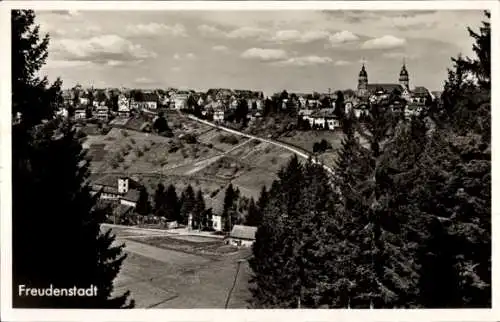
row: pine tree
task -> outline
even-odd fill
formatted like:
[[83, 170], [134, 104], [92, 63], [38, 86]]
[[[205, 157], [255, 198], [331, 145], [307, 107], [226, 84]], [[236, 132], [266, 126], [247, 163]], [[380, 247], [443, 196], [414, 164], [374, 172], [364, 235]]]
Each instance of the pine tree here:
[[149, 195], [147, 191], [144, 187], [141, 187], [139, 197], [136, 208], [136, 212], [141, 215], [145, 216], [150, 214], [151, 210], [151, 205], [149, 201]]
[[180, 210], [180, 217], [182, 220], [181, 224], [187, 225], [188, 223], [189, 215], [193, 215], [193, 213], [196, 203], [195, 194], [193, 189], [191, 185], [188, 185], [182, 194], [182, 199], [181, 197], [182, 202]]
[[268, 192], [266, 188], [266, 186], [263, 186], [260, 193], [259, 198], [256, 205], [261, 214], [262, 214], [267, 204], [269, 199]]
[[[438, 126], [430, 140], [423, 158], [419, 160], [419, 172], [414, 188], [410, 191], [413, 198], [418, 200], [418, 214], [430, 218], [427, 230], [436, 229], [436, 222], [440, 222], [439, 232], [440, 240], [436, 241], [438, 233], [422, 239], [422, 244], [426, 245], [425, 252], [419, 257], [423, 267], [420, 282], [422, 286], [422, 295], [417, 299], [421, 304], [430, 307], [457, 307], [483, 308], [491, 306], [491, 154], [490, 129], [491, 116], [490, 107], [491, 90], [489, 85], [490, 39], [489, 23], [484, 22], [479, 35], [469, 31], [475, 40], [474, 48], [477, 58], [453, 58], [454, 70], [450, 70], [449, 77], [445, 83], [444, 104], [446, 118]], [[445, 289], [455, 295], [446, 299], [435, 297], [423, 298], [435, 289]], [[456, 76], [466, 72], [475, 77], [479, 82], [472, 82]], [[430, 260], [441, 264], [440, 270], [429, 270]], [[434, 288], [428, 288], [433, 281]]]
[[[35, 76], [43, 64], [47, 55], [48, 36], [40, 43], [38, 26], [34, 25], [35, 15], [33, 11], [23, 10], [12, 10], [12, 43], [13, 117], [18, 112], [22, 113], [20, 122], [13, 122], [12, 133], [12, 181], [13, 285], [13, 307], [36, 308], [120, 308], [133, 307], [133, 301], [129, 302], [129, 292], [112, 299], [113, 283], [126, 256], [123, 252], [123, 246], [112, 246], [115, 238], [108, 229], [104, 234], [99, 227], [106, 214], [95, 209], [96, 200], [90, 196], [90, 189], [85, 183], [88, 177], [88, 165], [84, 160], [84, 152], [70, 122], [52, 118], [54, 102], [51, 97], [60, 87], [60, 81], [51, 88], [46, 88], [46, 80], [40, 80]], [[36, 288], [47, 288], [50, 284], [57, 288], [67, 288], [96, 286], [98, 294], [94, 297], [33, 297], [19, 296], [18, 285]]]
[[224, 231], [229, 232], [236, 223], [237, 217], [236, 200], [237, 202], [237, 190], [234, 189], [232, 184], [230, 183], [226, 189], [224, 199], [223, 213], [222, 215], [224, 222]]
[[203, 217], [205, 210], [205, 204], [203, 196], [201, 190], [198, 190], [193, 211], [193, 228], [195, 227], [198, 229], [202, 229]]
[[259, 226], [261, 219], [261, 214], [258, 207], [257, 207], [253, 198], [251, 198], [249, 204], [246, 218], [245, 223], [245, 225], [252, 226]]
[[154, 209], [153, 209], [156, 216], [163, 217], [167, 217], [165, 206], [165, 188], [163, 184], [159, 183], [155, 192], [154, 201]]
[[328, 177], [322, 167], [311, 162], [304, 166], [297, 167], [296, 160], [292, 159], [286, 168], [290, 169], [295, 168], [301, 172], [302, 182], [300, 188], [300, 197], [296, 200], [297, 206], [303, 210], [301, 216], [295, 216], [295, 209], [288, 207], [287, 181], [276, 180], [272, 186], [268, 205], [264, 208], [263, 219], [258, 229], [253, 250], [254, 257], [251, 261], [251, 266], [254, 272], [254, 283], [258, 286], [252, 289], [254, 297], [254, 305], [258, 307], [271, 308], [318, 307], [332, 302], [331, 292], [336, 276], [332, 275], [332, 268], [337, 260], [332, 257], [330, 252], [337, 243], [332, 237], [334, 202], [339, 199], [334, 197]]
[[175, 186], [174, 187], [171, 183], [167, 189], [165, 196], [166, 212], [166, 216], [168, 220], [176, 220], [181, 223], [180, 216], [180, 206]]

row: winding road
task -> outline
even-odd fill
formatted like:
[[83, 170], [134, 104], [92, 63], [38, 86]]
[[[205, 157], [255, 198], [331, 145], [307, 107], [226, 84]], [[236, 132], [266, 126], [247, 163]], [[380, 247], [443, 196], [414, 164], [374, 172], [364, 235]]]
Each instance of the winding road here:
[[257, 136], [248, 134], [232, 129], [222, 126], [213, 123], [196, 117], [192, 115], [185, 115], [190, 119], [203, 124], [219, 129], [223, 131], [248, 138], [262, 141], [285, 149], [305, 159], [309, 159], [311, 157], [313, 162], [321, 165], [329, 174], [334, 175], [335, 173], [333, 168], [327, 166], [321, 163], [308, 152], [286, 144], [272, 140]]

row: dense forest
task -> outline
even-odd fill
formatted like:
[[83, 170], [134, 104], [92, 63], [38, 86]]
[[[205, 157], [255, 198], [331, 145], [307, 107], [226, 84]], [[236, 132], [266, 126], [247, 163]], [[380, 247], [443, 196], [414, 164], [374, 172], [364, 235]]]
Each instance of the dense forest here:
[[[330, 177], [321, 166], [310, 162], [301, 164], [295, 156], [278, 174], [278, 178], [265, 196], [265, 203], [260, 210], [259, 224], [250, 264], [254, 274], [251, 289], [255, 308], [486, 308], [491, 307], [491, 151], [490, 14], [485, 11], [485, 20], [478, 32], [468, 29], [473, 42], [474, 58], [460, 56], [453, 58], [441, 99], [427, 108], [422, 114], [408, 119], [390, 108], [391, 100], [401, 100], [393, 95], [388, 102], [370, 104], [370, 114], [361, 125], [352, 115], [342, 115], [343, 141], [335, 168], [335, 176]], [[369, 142], [367, 147], [360, 145], [357, 132]]]

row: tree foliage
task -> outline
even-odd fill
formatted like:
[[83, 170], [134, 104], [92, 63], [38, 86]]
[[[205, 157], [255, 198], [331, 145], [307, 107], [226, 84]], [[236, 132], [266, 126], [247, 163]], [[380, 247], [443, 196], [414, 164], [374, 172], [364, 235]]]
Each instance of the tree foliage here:
[[[113, 282], [126, 256], [123, 252], [123, 245], [112, 245], [115, 238], [110, 231], [102, 232], [100, 225], [107, 214], [96, 209], [96, 199], [91, 197], [89, 187], [86, 183], [89, 174], [84, 152], [71, 122], [52, 117], [60, 96], [61, 80], [48, 87], [47, 79], [39, 79], [36, 75], [47, 57], [48, 35], [40, 40], [39, 27], [35, 25], [35, 13], [28, 10], [12, 10], [12, 106], [14, 120], [12, 128], [12, 174], [13, 294], [13, 307], [60, 308], [118, 308], [133, 307], [128, 292], [112, 298]], [[97, 297], [33, 297], [19, 296], [18, 285], [35, 288], [46, 288], [52, 285], [56, 288], [97, 287]]]
[[313, 307], [325, 306], [335, 308], [399, 308], [403, 307], [432, 308], [491, 308], [491, 185], [490, 40], [489, 22], [484, 22], [478, 33], [468, 29], [474, 41], [475, 58], [454, 58], [444, 88], [442, 104], [430, 105], [430, 110], [419, 116], [405, 118], [393, 108], [396, 101], [400, 101], [400, 93], [392, 93], [389, 99], [369, 103], [369, 112], [362, 125], [351, 113], [341, 116], [344, 135], [335, 166], [335, 176], [329, 177], [321, 167], [310, 162], [304, 165], [294, 158], [278, 172], [278, 178], [272, 185], [266, 205], [261, 209], [262, 219], [257, 232], [250, 263], [254, 274], [252, 282], [253, 303], [256, 307], [273, 308]]

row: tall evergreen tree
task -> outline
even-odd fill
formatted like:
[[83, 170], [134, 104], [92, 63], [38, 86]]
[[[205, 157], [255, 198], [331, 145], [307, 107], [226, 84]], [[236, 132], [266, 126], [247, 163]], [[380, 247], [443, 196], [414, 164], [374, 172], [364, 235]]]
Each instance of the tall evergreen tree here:
[[201, 190], [198, 190], [193, 211], [193, 228], [201, 229], [202, 227], [203, 217], [205, 210], [205, 203], [202, 192]]
[[175, 186], [171, 184], [170, 184], [167, 189], [165, 197], [166, 209], [166, 216], [168, 220], [176, 220], [180, 222], [180, 206]]
[[226, 189], [224, 199], [223, 212], [222, 216], [224, 221], [224, 231], [229, 232], [236, 223], [237, 217], [237, 208], [236, 210], [237, 193], [232, 184], [230, 183]]
[[[112, 298], [113, 281], [126, 257], [123, 253], [123, 246], [112, 246], [114, 238], [110, 231], [102, 232], [100, 225], [106, 215], [95, 208], [95, 199], [90, 196], [90, 190], [86, 182], [88, 175], [88, 165], [85, 161], [83, 149], [70, 122], [53, 118], [54, 94], [60, 95], [60, 80], [48, 89], [46, 79], [41, 80], [35, 76], [44, 63], [47, 56], [48, 36], [40, 41], [39, 27], [35, 25], [35, 13], [29, 10], [13, 10], [11, 14], [12, 24], [12, 43], [13, 117], [19, 112], [21, 117], [19, 122], [13, 122], [12, 133], [12, 176], [13, 290], [13, 307], [38, 308], [120, 308], [133, 307], [133, 301], [129, 302], [129, 292]], [[21, 285], [33, 288], [46, 288], [52, 284], [54, 288], [97, 287], [97, 296], [89, 297], [34, 297], [20, 296], [17, 288]], [[42, 123], [43, 118], [49, 121]]]
[[147, 191], [144, 187], [141, 187], [139, 197], [136, 208], [136, 212], [141, 215], [145, 216], [150, 214], [151, 210], [151, 205], [149, 199], [149, 195]]
[[182, 202], [180, 210], [180, 217], [182, 221], [181, 223], [185, 225], [188, 224], [188, 220], [190, 215], [193, 215], [193, 213], [196, 203], [196, 197], [193, 189], [191, 185], [188, 185], [182, 194], [182, 199], [181, 197]]
[[153, 209], [156, 216], [162, 217], [166, 217], [167, 216], [166, 212], [165, 197], [165, 188], [163, 184], [159, 183], [155, 192], [154, 199], [154, 209]]
[[258, 207], [257, 207], [253, 198], [251, 198], [248, 207], [247, 215], [245, 219], [245, 225], [252, 226], [257, 226], [260, 224], [261, 218], [261, 214]]

